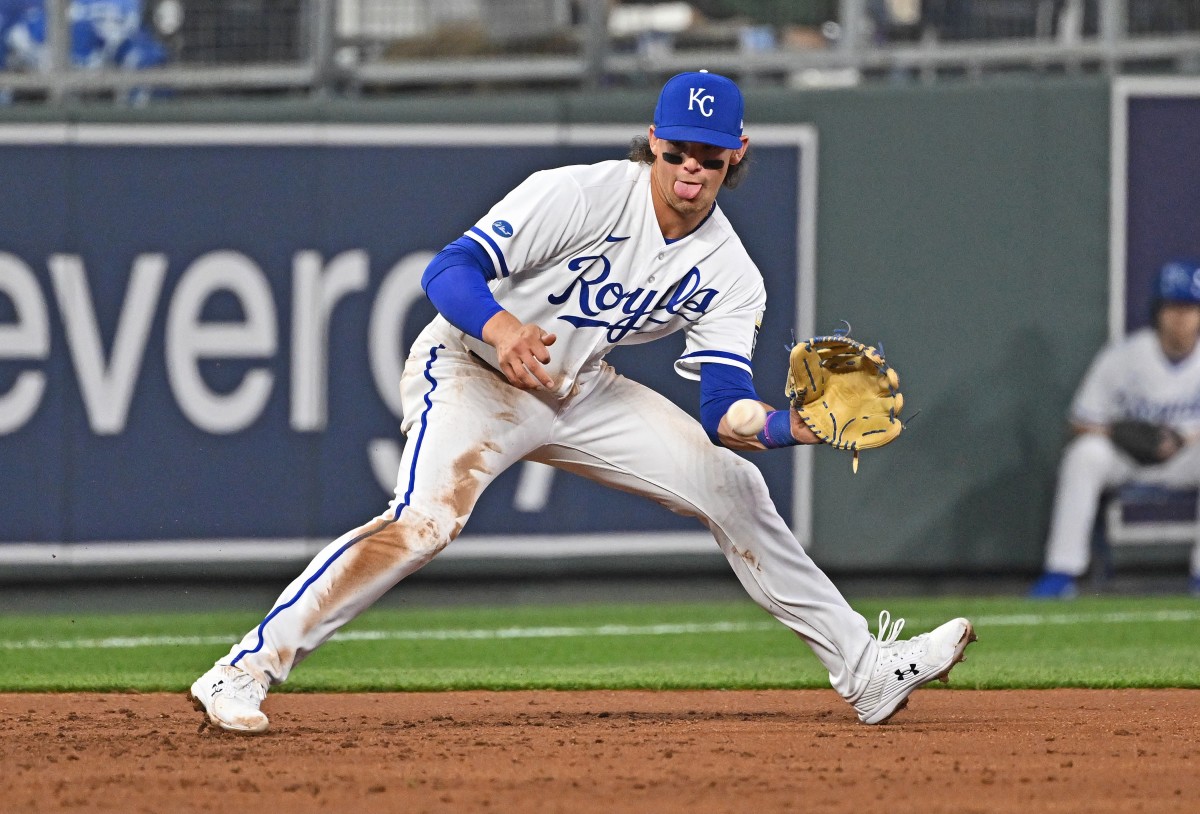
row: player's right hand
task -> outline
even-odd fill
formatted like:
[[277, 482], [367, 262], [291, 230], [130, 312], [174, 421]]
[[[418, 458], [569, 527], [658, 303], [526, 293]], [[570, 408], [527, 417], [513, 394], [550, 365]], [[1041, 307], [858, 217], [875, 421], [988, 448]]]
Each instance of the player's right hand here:
[[496, 349], [500, 370], [512, 385], [525, 389], [554, 388], [554, 380], [543, 367], [551, 361], [548, 347], [556, 341], [557, 335], [543, 331], [538, 325], [522, 323], [508, 311], [500, 311], [483, 326], [482, 338]]

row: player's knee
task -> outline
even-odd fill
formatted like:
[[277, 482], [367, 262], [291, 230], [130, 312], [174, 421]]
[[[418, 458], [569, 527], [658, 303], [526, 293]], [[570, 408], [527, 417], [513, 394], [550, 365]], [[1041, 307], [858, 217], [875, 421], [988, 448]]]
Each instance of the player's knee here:
[[717, 517], [725, 511], [739, 513], [747, 511], [749, 507], [759, 507], [772, 504], [767, 484], [761, 471], [752, 463], [735, 455], [731, 455], [733, 462], [713, 471], [719, 472], [720, 483], [706, 491], [715, 499], [715, 505], [704, 507], [706, 515]]
[[397, 559], [427, 561], [443, 549], [453, 537], [455, 531], [453, 522], [434, 513], [427, 513], [411, 506], [404, 506], [391, 516], [392, 522], [381, 537], [394, 548]]

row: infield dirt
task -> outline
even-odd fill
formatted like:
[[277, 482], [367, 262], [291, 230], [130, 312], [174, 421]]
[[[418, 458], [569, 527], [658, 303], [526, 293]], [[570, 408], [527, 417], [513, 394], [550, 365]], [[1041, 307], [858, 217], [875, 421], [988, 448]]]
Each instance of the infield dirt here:
[[883, 726], [864, 727], [831, 691], [475, 692], [331, 695], [274, 693], [263, 706], [273, 722], [265, 736], [237, 736], [206, 726], [182, 694], [0, 694], [0, 810], [7, 812], [85, 811], [160, 812], [212, 811], [370, 812], [793, 812], [955, 812], [1192, 812], [1200, 810], [1200, 690], [1117, 691], [1112, 690], [979, 691], [919, 690], [908, 707]]

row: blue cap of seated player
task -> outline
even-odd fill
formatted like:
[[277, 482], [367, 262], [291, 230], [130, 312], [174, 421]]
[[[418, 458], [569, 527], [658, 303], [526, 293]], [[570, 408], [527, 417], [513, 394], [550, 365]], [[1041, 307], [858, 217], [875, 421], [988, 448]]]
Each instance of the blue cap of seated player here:
[[731, 149], [740, 149], [743, 124], [744, 103], [742, 95], [736, 84], [727, 77], [705, 71], [681, 73], [668, 80], [661, 91], [654, 115], [655, 137], [669, 141], [696, 142]]
[[1176, 302], [1200, 304], [1200, 264], [1192, 260], [1175, 259], [1163, 265], [1159, 272], [1155, 287], [1156, 299], [1160, 302]]

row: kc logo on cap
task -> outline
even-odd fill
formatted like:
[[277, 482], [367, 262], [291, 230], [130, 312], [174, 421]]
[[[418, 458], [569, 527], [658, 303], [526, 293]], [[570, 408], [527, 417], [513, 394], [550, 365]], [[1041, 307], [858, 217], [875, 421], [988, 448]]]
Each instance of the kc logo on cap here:
[[691, 88], [689, 93], [688, 110], [692, 110], [694, 105], [699, 110], [701, 114], [707, 118], [711, 116], [712, 112], [709, 108], [715, 100], [715, 96], [711, 94], [702, 95], [706, 89], [702, 88]]
[[655, 137], [671, 141], [696, 142], [732, 149], [740, 149], [743, 121], [744, 103], [742, 95], [736, 84], [726, 77], [702, 71], [676, 75], [667, 81], [660, 94], [654, 115]]

